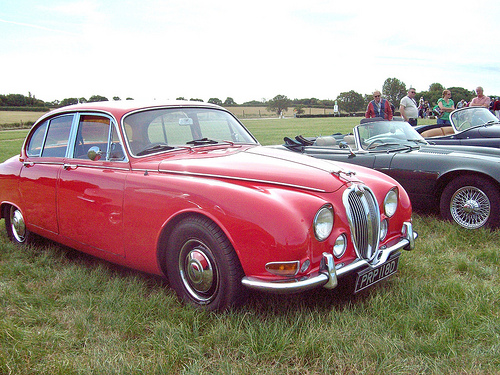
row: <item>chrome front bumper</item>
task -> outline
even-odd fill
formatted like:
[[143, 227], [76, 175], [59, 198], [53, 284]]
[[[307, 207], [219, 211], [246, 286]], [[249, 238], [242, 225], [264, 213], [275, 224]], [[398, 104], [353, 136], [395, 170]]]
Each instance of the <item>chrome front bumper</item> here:
[[363, 259], [358, 259], [347, 265], [336, 268], [333, 255], [325, 252], [321, 263], [320, 270], [317, 274], [302, 278], [286, 279], [272, 282], [266, 281], [253, 277], [243, 277], [242, 284], [251, 289], [274, 293], [292, 293], [304, 291], [322, 286], [328, 289], [334, 289], [337, 285], [337, 279], [343, 276], [350, 274], [359, 269], [368, 267], [373, 268], [377, 267], [385, 263], [392, 254], [403, 249], [408, 250], [412, 250], [415, 245], [415, 240], [418, 236], [417, 232], [414, 232], [411, 223], [405, 222], [403, 226], [403, 236], [398, 243], [390, 247], [381, 250], [380, 255], [376, 260], [370, 263]]

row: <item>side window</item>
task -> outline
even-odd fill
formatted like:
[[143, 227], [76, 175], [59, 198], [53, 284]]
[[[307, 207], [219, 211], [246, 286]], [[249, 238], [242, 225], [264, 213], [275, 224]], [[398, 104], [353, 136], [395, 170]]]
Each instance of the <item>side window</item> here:
[[[74, 158], [83, 159], [88, 160], [88, 152], [92, 147], [97, 148], [101, 157], [95, 160], [124, 160], [124, 153], [117, 133], [115, 127], [111, 125], [110, 119], [106, 117], [95, 115], [81, 115], [79, 123], [74, 152]], [[112, 130], [110, 135], [110, 129]]]
[[64, 157], [66, 154], [67, 146], [73, 118], [73, 115], [65, 115], [50, 120], [44, 147], [41, 156], [46, 157]]
[[32, 135], [29, 141], [26, 151], [27, 155], [31, 157], [37, 157], [41, 156], [42, 149], [48, 122], [49, 121], [45, 121], [40, 125], [39, 125]]
[[87, 153], [91, 147], [98, 147], [104, 156], [107, 153], [108, 145], [110, 121], [109, 118], [92, 115], [81, 115], [76, 140], [74, 154], [74, 158], [83, 159], [88, 159]]
[[109, 156], [109, 160], [112, 161], [121, 161], [125, 160], [125, 154], [117, 132], [115, 127], [113, 125], [112, 130], [110, 148]]

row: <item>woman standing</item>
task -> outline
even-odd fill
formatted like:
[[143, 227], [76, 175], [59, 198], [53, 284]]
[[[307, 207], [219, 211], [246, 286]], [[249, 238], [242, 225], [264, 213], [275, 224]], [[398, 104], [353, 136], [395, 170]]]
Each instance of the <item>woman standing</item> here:
[[451, 98], [451, 91], [449, 90], [445, 90], [444, 89], [442, 98], [439, 99], [437, 105], [438, 103], [439, 108], [442, 113], [442, 115], [438, 117], [437, 122], [438, 124], [451, 125], [450, 119], [449, 118], [450, 114], [454, 109], [455, 111], [454, 102]]

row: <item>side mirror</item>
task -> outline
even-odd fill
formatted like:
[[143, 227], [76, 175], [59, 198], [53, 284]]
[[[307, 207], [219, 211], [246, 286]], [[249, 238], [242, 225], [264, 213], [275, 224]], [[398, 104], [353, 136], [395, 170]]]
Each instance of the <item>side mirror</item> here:
[[96, 146], [92, 146], [88, 151], [87, 155], [89, 159], [93, 161], [97, 161], [101, 159], [102, 153], [102, 151]]
[[355, 156], [355, 154], [352, 149], [350, 145], [345, 141], [341, 141], [340, 143], [339, 141], [339, 148], [344, 149], [344, 148], [348, 148], [350, 152], [351, 157], [352, 156]]

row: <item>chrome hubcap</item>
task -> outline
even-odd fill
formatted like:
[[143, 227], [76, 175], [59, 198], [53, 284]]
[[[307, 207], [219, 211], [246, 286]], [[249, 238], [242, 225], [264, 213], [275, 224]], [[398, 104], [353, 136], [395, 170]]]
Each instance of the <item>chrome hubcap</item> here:
[[20, 211], [12, 206], [10, 214], [10, 219], [12, 231], [12, 233], [16, 240], [21, 243], [24, 242], [26, 233], [26, 229], [24, 219]]
[[181, 249], [179, 260], [179, 268], [182, 282], [189, 293], [198, 303], [208, 303], [215, 297], [218, 287], [217, 267], [216, 266], [209, 248], [197, 240], [188, 240]]
[[465, 186], [456, 191], [451, 199], [450, 206], [451, 215], [456, 222], [463, 227], [470, 229], [475, 229], [484, 225], [490, 216], [491, 206], [490, 202], [486, 194], [481, 190], [473, 186]]

